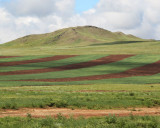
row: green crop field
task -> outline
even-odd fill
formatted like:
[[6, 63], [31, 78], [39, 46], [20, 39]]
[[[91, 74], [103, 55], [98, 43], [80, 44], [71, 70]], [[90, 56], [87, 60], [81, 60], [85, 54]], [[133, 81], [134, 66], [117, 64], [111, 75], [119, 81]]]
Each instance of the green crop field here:
[[[28, 86], [49, 85], [64, 85], [87, 84], [142, 84], [156, 84], [160, 83], [160, 72], [153, 68], [151, 67], [154, 62], [157, 66], [160, 59], [160, 55], [152, 55], [136, 55], [130, 56], [125, 57], [120, 60], [112, 60], [112, 58], [108, 58], [104, 59], [104, 57], [112, 57], [111, 55], [79, 55], [72, 57], [67, 58], [53, 61], [38, 62], [23, 64], [20, 63], [26, 60], [34, 60], [42, 58], [50, 57], [52, 56], [26, 56], [22, 57], [8, 58], [0, 59], [0, 86], [25, 86], [30, 85]], [[132, 72], [127, 76], [115, 78], [114, 79], [114, 75], [120, 74], [131, 70]], [[100, 76], [100, 79], [93, 78], [89, 79], [86, 77], [92, 77], [95, 76]], [[108, 75], [112, 78], [103, 78], [103, 75]], [[117, 57], [121, 57], [115, 54], [113, 57]], [[95, 61], [103, 62], [99, 64]], [[144, 72], [144, 74], [139, 74], [139, 72]], [[145, 69], [141, 68], [148, 65]], [[20, 64], [16, 65], [17, 61]], [[139, 69], [133, 72], [132, 70]], [[153, 70], [156, 70], [156, 73], [153, 72]], [[105, 61], [112, 61], [110, 62], [104, 62]], [[75, 69], [74, 66], [78, 66]], [[70, 78], [68, 81], [66, 78]], [[11, 65], [6, 65], [10, 63]], [[147, 75], [147, 73], [151, 73]], [[84, 77], [84, 79], [80, 79]], [[13, 66], [12, 65], [14, 61]]]
[[[159, 90], [160, 76], [160, 72], [156, 68], [156, 74], [152, 74], [155, 69], [151, 67], [154, 62], [157, 66], [160, 59], [160, 55], [132, 55], [128, 56], [124, 55], [106, 55], [84, 55], [70, 56], [64, 59], [54, 60], [47, 61], [41, 62], [44, 58], [53, 57], [58, 57], [56, 56], [25, 56], [9, 58], [1, 58], [0, 61], [0, 85], [1, 97], [0, 108], [7, 109], [14, 109], [26, 107], [40, 107], [44, 108], [53, 105], [52, 107], [58, 107], [94, 109], [103, 109], [137, 107], [151, 107], [160, 105], [160, 94]], [[120, 78], [103, 78], [103, 75], [109, 75], [120, 74], [131, 70], [127, 76]], [[98, 80], [94, 77], [93, 80], [87, 80], [89, 76], [90, 77], [99, 75], [100, 75], [100, 79]], [[61, 80], [66, 79], [70, 78], [72, 79], [61, 83]], [[78, 92], [88, 90], [93, 92]], [[51, 80], [60, 80], [56, 82], [51, 82]], [[97, 90], [104, 90], [101, 92], [94, 92]], [[81, 78], [86, 77], [86, 80], [81, 79]], [[148, 65], [145, 69], [141, 68]], [[42, 59], [38, 62], [35, 62], [40, 59]], [[140, 71], [143, 74], [139, 74]]]

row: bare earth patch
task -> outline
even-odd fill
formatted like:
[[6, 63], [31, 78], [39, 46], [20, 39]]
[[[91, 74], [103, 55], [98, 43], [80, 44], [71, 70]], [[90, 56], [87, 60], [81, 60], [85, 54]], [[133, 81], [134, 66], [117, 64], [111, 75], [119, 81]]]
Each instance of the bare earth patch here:
[[18, 110], [1, 110], [0, 113], [0, 118], [7, 117], [7, 116], [14, 117], [25, 117], [29, 114], [31, 114], [32, 117], [38, 118], [43, 117], [43, 118], [47, 116], [56, 117], [60, 114], [66, 117], [74, 116], [72, 117], [76, 118], [82, 116], [86, 118], [93, 117], [107, 116], [111, 115], [120, 116], [130, 116], [132, 113], [132, 115], [143, 116], [147, 115], [154, 116], [159, 116], [160, 114], [160, 109], [159, 107], [157, 108], [135, 108], [116, 110], [83, 110], [77, 109], [73, 110], [65, 108], [52, 108], [44, 109], [36, 108], [32, 109], [30, 108], [26, 108]]

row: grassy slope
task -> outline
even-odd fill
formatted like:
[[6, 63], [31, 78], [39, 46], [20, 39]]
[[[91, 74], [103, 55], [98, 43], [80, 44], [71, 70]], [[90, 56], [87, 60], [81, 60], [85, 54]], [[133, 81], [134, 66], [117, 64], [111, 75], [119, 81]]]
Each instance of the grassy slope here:
[[102, 45], [94, 46], [80, 46], [82, 47], [76, 46], [71, 46], [73, 45], [65, 46], [42, 46], [26, 48], [1, 48], [0, 46], [0, 55], [39, 55], [62, 55], [66, 54], [71, 55], [75, 54], [78, 55], [99, 54], [160, 54], [160, 42], [156, 41], [150, 41], [146, 42], [139, 42], [131, 43], [113, 44], [113, 46], [111, 41], [111, 45], [106, 45], [103, 43]]
[[105, 42], [116, 41], [137, 41], [137, 40], [141, 41], [142, 39], [130, 35], [126, 35], [123, 33], [118, 32], [114, 33], [110, 32], [110, 31], [95, 27], [91, 26], [86, 26], [82, 27], [78, 27], [62, 29], [51, 33], [36, 35], [31, 35], [20, 38], [2, 45], [4, 47], [18, 48], [25, 47], [44, 46], [63, 46], [74, 45], [79, 46], [84, 45], [82, 46], [93, 44], [97, 44]]
[[52, 33], [37, 35], [32, 35], [21, 38], [10, 42], [0, 46], [0, 55], [20, 55], [18, 54], [25, 55], [45, 55], [62, 54], [60, 55], [69, 54], [87, 54], [85, 55], [92, 54], [160, 54], [159, 47], [160, 49], [160, 42], [151, 40], [145, 40], [135, 37], [131, 35], [126, 35], [122, 33], [113, 33], [109, 31], [102, 29], [94, 27], [78, 27], [74, 28], [69, 28], [60, 30]]

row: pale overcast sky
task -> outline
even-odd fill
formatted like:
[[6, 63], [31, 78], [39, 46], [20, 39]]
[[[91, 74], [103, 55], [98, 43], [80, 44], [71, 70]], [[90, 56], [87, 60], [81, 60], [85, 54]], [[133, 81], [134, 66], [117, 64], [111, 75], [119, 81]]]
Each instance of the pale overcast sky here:
[[36, 34], [50, 32], [66, 27], [76, 26], [91, 25], [104, 28], [113, 31], [121, 31], [129, 34], [133, 34], [142, 38], [160, 39], [160, 0], [0, 0], [0, 44], [17, 38], [23, 36], [30, 34]]

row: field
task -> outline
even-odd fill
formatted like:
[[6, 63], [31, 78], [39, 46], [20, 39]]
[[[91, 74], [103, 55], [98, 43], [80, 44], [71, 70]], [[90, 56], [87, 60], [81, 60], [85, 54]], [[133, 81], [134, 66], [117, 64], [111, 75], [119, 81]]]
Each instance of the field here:
[[147, 55], [126, 55], [120, 54], [122, 55], [66, 55], [44, 56], [22, 56], [18, 57], [0, 58], [0, 86], [23, 86], [56, 85], [67, 85], [90, 84], [156, 84], [160, 83], [160, 55], [153, 55], [155, 54]]
[[[117, 128], [124, 128], [122, 127], [131, 128], [137, 127], [144, 128], [159, 128], [160, 124], [159, 123], [160, 107], [159, 109], [160, 101], [160, 88], [159, 84], [102, 84], [94, 85], [71, 85], [37, 86], [31, 86], [1, 87], [0, 90], [0, 118], [0, 127], [5, 128], [7, 127], [12, 128], [20, 128], [25, 127], [29, 128], [42, 127], [56, 127], [54, 128], [67, 127], [71, 128], [78, 127], [80, 128], [85, 127], [93, 128], [91, 127], [100, 128], [104, 127]], [[57, 114], [59, 118], [54, 118], [52, 117]], [[68, 107], [68, 110], [63, 109]], [[67, 118], [63, 117], [66, 116]], [[73, 118], [76, 117], [76, 119]]]
[[[97, 54], [93, 55], [51, 55], [5, 56], [0, 56], [0, 118], [0, 127], [29, 127], [27, 128], [34, 127], [51, 127], [51, 125], [58, 128], [61, 127], [78, 127], [76, 124], [80, 124], [79, 127], [94, 127], [92, 126], [101, 127], [122, 127], [131, 128], [136, 126], [150, 128], [154, 127], [159, 128], [160, 102], [160, 54]], [[48, 114], [40, 115], [34, 115], [39, 108], [42, 114], [43, 111], [53, 111]], [[47, 116], [56, 116], [55, 112], [57, 110], [58, 118], [49, 117], [45, 119], [42, 119]], [[86, 115], [83, 111], [88, 111], [88, 116]], [[19, 125], [17, 121], [23, 121]], [[76, 111], [78, 111], [79, 115], [76, 115]], [[40, 117], [37, 119], [31, 117], [33, 117]], [[89, 114], [89, 110], [93, 111]], [[65, 116], [66, 117], [61, 116], [60, 113]], [[115, 117], [114, 115], [123, 117]], [[65, 108], [68, 114], [63, 109]], [[102, 117], [109, 115], [109, 117]], [[158, 117], [151, 117], [155, 115]], [[110, 111], [107, 113], [104, 111]], [[70, 118], [69, 116], [74, 116]], [[75, 117], [79, 119], [74, 119]], [[118, 111], [122, 111], [122, 113]], [[110, 113], [114, 114], [110, 115]]]
[[1, 99], [0, 108], [8, 109], [12, 108], [35, 107], [39, 107], [43, 108], [48, 106], [55, 107], [82, 108], [89, 109], [102, 109], [117, 108], [140, 107], [151, 107], [160, 105], [159, 96], [159, 86], [160, 80], [159, 78], [160, 74], [159, 55], [57, 55], [55, 56], [9, 56], [1, 56], [0, 62], [0, 73]]
[[94, 110], [117, 109], [131, 108], [142, 107], [158, 107], [160, 104], [160, 89], [159, 85], [125, 85], [127, 84], [121, 85], [113, 85], [109, 84], [107, 85], [83, 85], [51, 86], [35, 86], [29, 87], [31, 86], [17, 87], [1, 87], [0, 92], [0, 100], [1, 100], [0, 104], [0, 108], [4, 109], [8, 109], [31, 108], [45, 108], [50, 107], [59, 108], [82, 109], [96, 109]]

